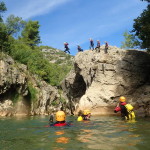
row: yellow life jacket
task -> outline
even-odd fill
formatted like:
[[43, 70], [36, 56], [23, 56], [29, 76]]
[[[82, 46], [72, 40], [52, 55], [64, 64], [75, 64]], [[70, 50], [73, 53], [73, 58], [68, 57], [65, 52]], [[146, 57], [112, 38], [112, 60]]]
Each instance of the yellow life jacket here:
[[83, 121], [82, 115], [81, 117], [80, 115], [77, 119], [77, 121]]
[[129, 118], [125, 117], [126, 119], [130, 119], [130, 120], [135, 118], [135, 114], [133, 110], [134, 107], [130, 104], [123, 105], [126, 107], [126, 108], [129, 114], [128, 113], [128, 117]]
[[133, 110], [133, 106], [130, 104], [126, 104], [125, 106], [128, 112], [129, 112]]

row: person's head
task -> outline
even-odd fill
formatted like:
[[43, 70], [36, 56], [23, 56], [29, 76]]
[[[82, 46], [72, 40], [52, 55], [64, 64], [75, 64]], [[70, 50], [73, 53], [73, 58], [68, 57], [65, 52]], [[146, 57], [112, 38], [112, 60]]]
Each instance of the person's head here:
[[123, 96], [122, 95], [119, 99], [120, 102], [125, 102], [126, 100], [127, 99]]
[[91, 114], [90, 110], [87, 109], [83, 111], [83, 115], [87, 116], [85, 115], [91, 115]]
[[64, 112], [65, 111], [59, 111], [57, 112], [56, 113], [56, 121], [65, 121], [66, 116]]
[[78, 116], [82, 116], [83, 115], [83, 111], [81, 110], [79, 110], [78, 115]]

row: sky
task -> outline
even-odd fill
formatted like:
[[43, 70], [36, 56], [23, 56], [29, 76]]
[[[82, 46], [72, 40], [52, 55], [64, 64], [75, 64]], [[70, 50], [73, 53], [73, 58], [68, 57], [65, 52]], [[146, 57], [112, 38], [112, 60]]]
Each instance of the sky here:
[[68, 42], [71, 54], [74, 55], [77, 53], [77, 45], [79, 45], [85, 50], [89, 49], [89, 38], [93, 39], [96, 46], [96, 40], [100, 40], [102, 46], [106, 40], [110, 45], [120, 47], [122, 41], [124, 41], [123, 33], [126, 31], [131, 31], [133, 26], [134, 21], [133, 20], [139, 16], [146, 7], [148, 3], [137, 0], [2, 0], [6, 4], [7, 10], [3, 15], [4, 19], [5, 19], [12, 14], [19, 17], [22, 17], [22, 19], [28, 21], [28, 20], [39, 21], [40, 26], [39, 30], [42, 43], [40, 44], [43, 45], [49, 46], [63, 50], [64, 50], [63, 42]]

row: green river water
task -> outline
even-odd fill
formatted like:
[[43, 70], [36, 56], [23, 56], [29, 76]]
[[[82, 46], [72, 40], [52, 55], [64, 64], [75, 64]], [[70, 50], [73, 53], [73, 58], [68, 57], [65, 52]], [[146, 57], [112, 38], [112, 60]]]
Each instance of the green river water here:
[[150, 150], [150, 118], [137, 118], [136, 123], [135, 121], [129, 122], [123, 121], [120, 117], [116, 116], [92, 116], [91, 121], [87, 121], [79, 122], [76, 121], [76, 117], [72, 116], [73, 117], [67, 117], [67, 121], [73, 122], [71, 127], [49, 127], [48, 122], [49, 116], [38, 117], [40, 116], [33, 116], [35, 117], [13, 118], [0, 118], [0, 150]]

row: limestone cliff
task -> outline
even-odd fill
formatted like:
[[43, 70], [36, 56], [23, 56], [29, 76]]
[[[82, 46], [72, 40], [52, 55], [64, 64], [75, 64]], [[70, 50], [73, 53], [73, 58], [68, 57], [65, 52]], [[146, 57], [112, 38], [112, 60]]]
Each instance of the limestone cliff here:
[[34, 76], [29, 73], [26, 66], [21, 64], [16, 63], [12, 58], [3, 54], [2, 55], [0, 61], [0, 116], [22, 115], [26, 115], [29, 114], [33, 115], [40, 114], [49, 114], [52, 110], [59, 109], [62, 107], [62, 103], [60, 101], [60, 95], [58, 94], [58, 90], [45, 82], [39, 79], [34, 75]]
[[112, 114], [114, 106], [118, 103], [118, 98], [121, 96], [126, 96], [128, 102], [134, 105], [136, 110], [137, 110], [137, 114], [146, 115], [150, 115], [150, 84], [149, 80], [150, 74], [150, 55], [143, 51], [133, 50], [123, 50], [116, 47], [110, 46], [106, 55], [104, 52], [104, 48], [102, 45], [100, 53], [92, 50], [87, 50], [83, 52], [79, 52], [75, 57], [74, 65], [74, 69], [66, 78], [62, 83], [62, 87], [64, 92], [68, 98], [72, 109], [72, 113], [76, 113], [81, 109], [90, 109], [92, 112], [92, 114]]

